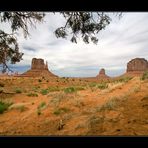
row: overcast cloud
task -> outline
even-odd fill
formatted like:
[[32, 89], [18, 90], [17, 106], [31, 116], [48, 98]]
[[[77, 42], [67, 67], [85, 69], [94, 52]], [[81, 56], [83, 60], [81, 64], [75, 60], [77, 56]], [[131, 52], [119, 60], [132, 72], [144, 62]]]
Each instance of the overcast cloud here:
[[[123, 13], [123, 16], [120, 20], [116, 18], [112, 20], [111, 24], [104, 30], [98, 35], [99, 41], [97, 45], [92, 43], [88, 44], [83, 43], [81, 40], [76, 44], [72, 43], [68, 40], [56, 38], [54, 34], [55, 29], [65, 23], [65, 19], [59, 14], [47, 13], [47, 14], [43, 23], [37, 24], [36, 28], [30, 28], [30, 36], [27, 40], [23, 38], [21, 31], [18, 35], [18, 41], [20, 46], [20, 50], [24, 53], [23, 60], [15, 65], [11, 66], [20, 73], [24, 72], [30, 68], [31, 59], [35, 57], [38, 58], [42, 58], [48, 61], [49, 70], [57, 75], [61, 76], [84, 77], [89, 77], [96, 76], [101, 68], [105, 68], [106, 72], [109, 76], [117, 76], [124, 73], [126, 70], [126, 65], [128, 61], [134, 58], [139, 57], [143, 58], [148, 59], [148, 13]], [[7, 25], [5, 25], [4, 28], [8, 29]]]

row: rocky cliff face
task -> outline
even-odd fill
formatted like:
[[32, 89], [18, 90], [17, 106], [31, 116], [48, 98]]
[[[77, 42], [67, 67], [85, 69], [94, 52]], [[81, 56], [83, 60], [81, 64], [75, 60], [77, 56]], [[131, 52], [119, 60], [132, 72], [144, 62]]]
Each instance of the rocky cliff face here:
[[96, 77], [102, 79], [106, 79], [107, 78], [108, 79], [110, 77], [105, 74], [105, 70], [106, 69], [102, 68], [99, 73]]
[[146, 59], [142, 58], [136, 58], [134, 59], [133, 59], [127, 63], [127, 73], [130, 72], [143, 72], [147, 70], [148, 70], [148, 61]]
[[46, 61], [46, 64], [44, 64], [44, 60], [43, 59], [39, 59], [33, 58], [32, 61], [31, 69], [33, 70], [34, 69], [44, 70], [47, 69], [48, 71], [48, 66]]
[[33, 58], [31, 64], [31, 69], [26, 72], [22, 74], [22, 76], [33, 77], [38, 77], [42, 76], [49, 77], [58, 77], [52, 73], [48, 70], [48, 66], [47, 61], [45, 65], [44, 63], [44, 60], [42, 59]]

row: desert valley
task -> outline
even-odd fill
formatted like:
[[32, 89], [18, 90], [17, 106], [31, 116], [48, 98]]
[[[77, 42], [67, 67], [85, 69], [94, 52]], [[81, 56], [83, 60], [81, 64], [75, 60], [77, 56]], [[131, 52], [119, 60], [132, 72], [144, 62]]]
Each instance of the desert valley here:
[[0, 135], [46, 135], [50, 136], [55, 135], [128, 135], [148, 135], [148, 90], [148, 61], [143, 58], [136, 58], [127, 62], [125, 73], [117, 77], [111, 77], [105, 74], [105, 67], [101, 69], [97, 76], [85, 78], [59, 77], [48, 70], [48, 63], [45, 64], [43, 59], [32, 58], [31, 69], [22, 74], [17, 74], [12, 76], [6, 75], [0, 75]]

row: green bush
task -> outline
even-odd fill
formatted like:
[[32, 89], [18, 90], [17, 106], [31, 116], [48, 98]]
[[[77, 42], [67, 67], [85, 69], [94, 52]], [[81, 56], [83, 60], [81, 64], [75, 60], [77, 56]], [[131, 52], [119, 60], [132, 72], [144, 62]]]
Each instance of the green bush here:
[[46, 103], [47, 102], [41, 102], [41, 103], [38, 107], [39, 110], [43, 109], [44, 107], [45, 109]]
[[0, 114], [1, 114], [8, 109], [9, 106], [13, 104], [12, 103], [8, 103], [1, 101], [0, 102]]
[[40, 93], [43, 95], [47, 95], [49, 93], [48, 89], [42, 89]]
[[38, 97], [38, 94], [32, 93], [28, 93], [27, 96], [32, 97]]
[[16, 88], [15, 92], [18, 93], [22, 93], [22, 90], [18, 88]]
[[144, 80], [148, 79], [148, 71], [144, 72], [141, 79]]
[[99, 83], [101, 84], [97, 84], [97, 88], [101, 89], [105, 89], [108, 88], [108, 84], [106, 83]]
[[76, 92], [76, 89], [73, 87], [67, 87], [69, 88], [65, 88], [64, 91], [66, 93], [72, 93]]

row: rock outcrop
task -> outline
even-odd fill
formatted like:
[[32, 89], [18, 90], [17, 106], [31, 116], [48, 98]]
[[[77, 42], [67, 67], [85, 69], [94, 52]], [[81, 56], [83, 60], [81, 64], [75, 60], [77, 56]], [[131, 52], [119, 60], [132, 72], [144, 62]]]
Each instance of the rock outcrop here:
[[32, 77], [38, 77], [42, 76], [49, 77], [57, 77], [57, 76], [53, 74], [53, 73], [48, 70], [48, 65], [47, 61], [45, 65], [44, 62], [44, 60], [42, 59], [33, 58], [32, 60], [31, 69], [21, 75], [21, 76]]
[[148, 70], [148, 61], [146, 59], [142, 58], [136, 58], [131, 60], [127, 63], [127, 67], [125, 75], [140, 76], [138, 75], [144, 74], [142, 73]]
[[100, 79], [106, 79], [111, 78], [105, 74], [105, 70], [106, 69], [102, 68], [99, 73], [96, 77]]
[[127, 63], [127, 72], [137, 72], [135, 71], [143, 72], [147, 70], [148, 70], [148, 61], [146, 59], [142, 58], [137, 58], [133, 59]]

